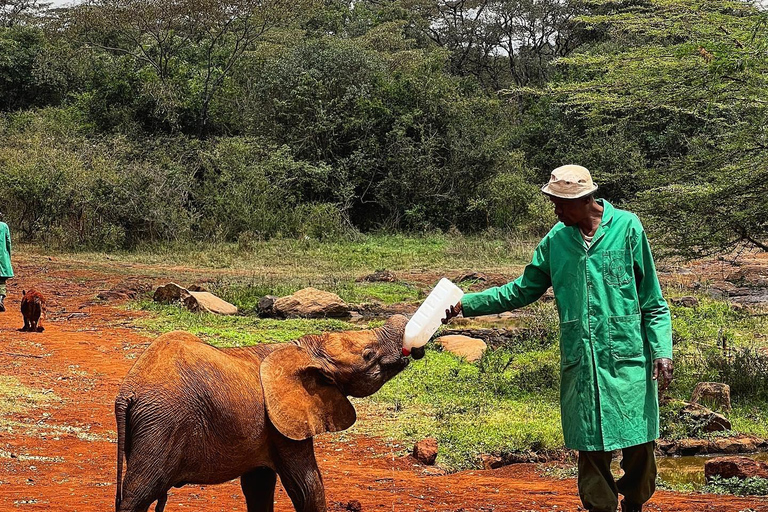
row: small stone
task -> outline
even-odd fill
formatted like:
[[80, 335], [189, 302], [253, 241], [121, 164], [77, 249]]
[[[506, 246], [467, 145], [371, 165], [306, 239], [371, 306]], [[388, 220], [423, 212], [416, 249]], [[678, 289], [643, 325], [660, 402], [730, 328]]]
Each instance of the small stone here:
[[463, 335], [446, 335], [438, 338], [434, 341], [438, 344], [445, 350], [465, 359], [469, 362], [473, 362], [479, 360], [483, 355], [487, 349], [487, 345], [483, 340]]
[[709, 405], [711, 404], [726, 412], [731, 410], [731, 403], [730, 386], [724, 383], [710, 382], [698, 382], [692, 394], [691, 403], [700, 404], [704, 401]]
[[357, 500], [350, 500], [346, 505], [346, 510], [350, 512], [361, 512], [362, 510], [362, 504]]
[[298, 291], [291, 295], [275, 300], [273, 307], [276, 315], [281, 317], [292, 318], [298, 317], [305, 318], [344, 317], [349, 315], [350, 308], [339, 296], [333, 293], [319, 290], [309, 287]]
[[189, 293], [186, 289], [174, 283], [168, 283], [168, 284], [158, 287], [154, 293], [153, 298], [154, 302], [168, 303], [180, 301], [187, 297]]
[[379, 270], [375, 272], [357, 279], [356, 282], [395, 282], [397, 279], [395, 273], [387, 270]]
[[413, 457], [423, 464], [428, 465], [432, 465], [435, 463], [438, 452], [438, 444], [436, 438], [427, 438], [415, 443], [413, 450]]
[[674, 305], [683, 307], [692, 308], [698, 306], [699, 302], [697, 298], [693, 296], [683, 296], [685, 297], [675, 298], [671, 299], [671, 301]]
[[188, 296], [183, 299], [184, 304], [190, 311], [197, 312], [204, 312], [225, 315], [234, 315], [238, 313], [237, 307], [208, 292], [188, 292]]
[[701, 405], [693, 403], [688, 403], [679, 411], [680, 418], [691, 426], [693, 430], [698, 430], [704, 432], [713, 432], [731, 430], [731, 422], [723, 416]]
[[274, 309], [274, 304], [278, 297], [271, 295], [267, 295], [259, 299], [257, 306], [257, 310], [259, 315], [263, 317], [270, 317], [275, 314]]
[[481, 457], [481, 461], [483, 468], [487, 470], [500, 468], [505, 465], [501, 457], [493, 455], [483, 454]]
[[470, 272], [458, 275], [454, 280], [455, 283], [462, 283], [468, 281], [477, 281], [484, 282], [488, 280], [487, 275], [481, 272], [472, 271], [474, 272]]
[[677, 453], [680, 455], [693, 455], [704, 454], [708, 452], [709, 441], [702, 439], [682, 439], [678, 442], [677, 449]]

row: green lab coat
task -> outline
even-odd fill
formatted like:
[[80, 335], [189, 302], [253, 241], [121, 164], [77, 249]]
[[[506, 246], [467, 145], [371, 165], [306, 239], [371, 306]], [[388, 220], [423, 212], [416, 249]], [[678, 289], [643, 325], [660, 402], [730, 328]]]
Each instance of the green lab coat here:
[[11, 244], [10, 231], [6, 223], [0, 222], [0, 277], [10, 278], [14, 276], [11, 264]]
[[598, 200], [604, 207], [602, 219], [588, 250], [577, 226], [568, 227], [558, 222], [536, 248], [532, 261], [516, 281], [478, 293], [467, 294], [462, 298], [463, 314], [469, 316], [497, 313], [522, 307], [537, 300], [552, 285], [560, 321], [561, 386], [560, 393], [562, 424], [566, 446], [572, 449], [590, 451], [608, 451], [652, 441], [658, 437], [659, 423], [657, 382], [652, 379], [653, 359], [672, 357], [671, 320], [668, 306], [662, 295], [646, 235], [639, 220], [634, 214], [617, 209], [604, 200]]

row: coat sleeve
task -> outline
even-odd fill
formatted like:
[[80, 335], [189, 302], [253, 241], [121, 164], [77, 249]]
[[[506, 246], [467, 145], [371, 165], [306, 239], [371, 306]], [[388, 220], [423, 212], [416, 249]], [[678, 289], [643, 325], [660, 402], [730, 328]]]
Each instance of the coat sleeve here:
[[462, 299], [463, 315], [468, 317], [486, 314], [494, 314], [519, 308], [532, 303], [542, 296], [551, 285], [548, 244], [546, 237], [536, 248], [531, 262], [526, 266], [522, 275], [514, 281], [503, 286], [491, 288], [482, 292], [466, 294]]
[[12, 248], [11, 246], [11, 242], [10, 229], [6, 227], [5, 232], [5, 240], [7, 252], [10, 258], [11, 254], [11, 250]]
[[672, 359], [672, 331], [670, 310], [667, 303], [663, 297], [650, 248], [645, 231], [641, 227], [635, 234], [635, 239], [632, 245], [633, 255], [633, 264], [642, 318], [643, 329], [650, 347], [653, 359], [664, 358]]

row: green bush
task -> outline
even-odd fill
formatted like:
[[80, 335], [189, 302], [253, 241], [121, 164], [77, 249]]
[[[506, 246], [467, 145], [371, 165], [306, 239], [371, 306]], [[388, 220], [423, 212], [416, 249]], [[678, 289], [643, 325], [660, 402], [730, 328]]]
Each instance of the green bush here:
[[747, 495], [757, 495], [761, 496], [768, 495], [768, 479], [757, 477], [751, 477], [744, 479], [736, 477], [725, 479], [715, 475], [707, 484], [704, 488], [703, 492], [715, 494], [730, 494], [746, 496]]

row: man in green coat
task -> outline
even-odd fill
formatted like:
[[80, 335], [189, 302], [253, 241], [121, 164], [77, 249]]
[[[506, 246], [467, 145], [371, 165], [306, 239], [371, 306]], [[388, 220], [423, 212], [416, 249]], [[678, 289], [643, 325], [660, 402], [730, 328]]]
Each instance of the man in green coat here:
[[6, 280], [14, 276], [11, 264], [11, 240], [9, 226], [5, 223], [0, 221], [0, 312], [4, 312], [6, 309], [4, 304], [4, 300], [7, 294], [6, 284]]
[[[664, 390], [672, 379], [671, 314], [661, 292], [649, 245], [641, 223], [634, 214], [615, 208], [607, 201], [592, 197], [596, 189], [588, 170], [582, 166], [568, 165], [553, 170], [549, 183], [541, 189], [553, 202], [559, 221], [537, 246], [531, 262], [520, 277], [507, 285], [465, 295], [460, 303], [446, 311], [446, 322], [460, 313], [466, 316], [493, 314], [522, 307], [536, 301], [552, 285], [560, 321], [561, 386], [560, 393], [562, 423], [566, 447], [578, 450], [578, 487], [581, 500], [587, 510], [598, 512], [615, 512], [618, 505], [618, 493], [622, 494], [621, 511], [638, 512], [655, 491], [656, 465], [654, 455], [655, 440], [659, 436], [658, 377]], [[622, 449], [623, 477], [615, 482], [610, 469], [611, 451]]]

